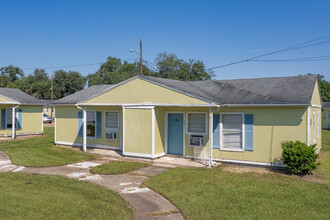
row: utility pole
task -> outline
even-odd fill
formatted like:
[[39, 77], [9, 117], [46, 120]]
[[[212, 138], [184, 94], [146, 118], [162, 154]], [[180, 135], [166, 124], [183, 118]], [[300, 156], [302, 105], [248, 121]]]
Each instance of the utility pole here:
[[51, 109], [51, 118], [53, 118], [53, 76], [52, 74], [51, 85], [51, 107], [50, 105]]
[[142, 64], [143, 66], [142, 59], [142, 38], [140, 38], [140, 75], [143, 75], [143, 67]]

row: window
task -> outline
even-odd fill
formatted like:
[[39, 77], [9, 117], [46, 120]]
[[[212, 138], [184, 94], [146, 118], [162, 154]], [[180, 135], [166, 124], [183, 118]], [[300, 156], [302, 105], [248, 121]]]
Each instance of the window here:
[[12, 109], [6, 109], [6, 129], [11, 129], [12, 127]]
[[87, 137], [94, 138], [95, 138], [96, 130], [96, 112], [94, 111], [87, 111]]
[[206, 134], [206, 114], [204, 113], [188, 113], [188, 130], [187, 128], [188, 133], [193, 134]]
[[242, 131], [243, 127], [243, 114], [222, 114], [222, 139], [221, 137], [222, 143], [222, 148], [227, 149], [239, 150], [243, 149], [243, 145], [242, 141], [243, 137]]
[[105, 128], [111, 130], [118, 130], [119, 126], [119, 113], [114, 111], [106, 111], [105, 114]]
[[318, 110], [317, 115], [317, 136], [319, 139], [320, 133], [320, 114]]

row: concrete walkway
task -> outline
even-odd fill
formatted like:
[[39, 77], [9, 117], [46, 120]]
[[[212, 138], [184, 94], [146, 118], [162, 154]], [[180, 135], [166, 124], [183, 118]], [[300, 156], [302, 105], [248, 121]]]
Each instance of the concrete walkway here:
[[115, 158], [102, 158], [97, 160], [71, 164], [65, 166], [41, 168], [37, 168], [18, 166], [13, 164], [7, 154], [1, 151], [0, 152], [0, 172], [24, 172], [40, 174], [46, 174], [62, 176], [67, 178], [76, 179], [94, 184], [96, 184], [116, 192], [130, 204], [134, 211], [135, 219], [184, 219], [180, 212], [172, 203], [162, 196], [154, 191], [146, 187], [142, 187], [143, 182], [147, 179], [169, 169], [168, 167], [154, 165], [137, 170], [130, 173], [118, 175], [104, 175], [92, 174], [89, 168], [94, 167], [113, 160], [119, 160]]

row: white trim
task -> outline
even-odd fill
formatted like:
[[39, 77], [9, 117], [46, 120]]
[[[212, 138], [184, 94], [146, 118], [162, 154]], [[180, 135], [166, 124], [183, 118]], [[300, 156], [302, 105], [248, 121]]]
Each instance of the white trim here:
[[[43, 113], [44, 115], [43, 110], [41, 116], [42, 114], [42, 121], [41, 119], [42, 125], [42, 133], [44, 133], [44, 128], [43, 117]], [[54, 129], [55, 129], [55, 128], [54, 127]], [[54, 133], [55, 133], [55, 132], [54, 131]]]
[[209, 167], [213, 166], [212, 165], [213, 149], [213, 112], [211, 108], [209, 108]]
[[149, 158], [149, 159], [153, 157], [152, 156], [151, 154], [135, 153], [127, 152], [122, 152], [123, 155], [126, 156], [140, 157]]
[[313, 144], [315, 144], [316, 140], [316, 122], [315, 124], [316, 120], [316, 115], [314, 111], [313, 113], [313, 118], [312, 122], [313, 132]]
[[[87, 149], [87, 114], [86, 107], [84, 107], [83, 110], [83, 151], [86, 151]], [[79, 130], [78, 131], [79, 133]]]
[[85, 103], [79, 103], [77, 104], [57, 104], [57, 106], [61, 106], [61, 105], [65, 106], [70, 105], [74, 106], [77, 105], [96, 106], [122, 106], [126, 107], [135, 106], [156, 106], [163, 107], [161, 106], [178, 107], [219, 107], [219, 105], [215, 104], [188, 104], [170, 103]]
[[123, 135], [124, 131], [123, 126], [123, 119], [124, 121], [123, 116], [123, 109], [122, 109], [119, 114], [120, 114], [120, 145], [122, 152], [123, 150]]
[[[208, 118], [208, 112], [200, 111], [187, 111], [186, 114], [186, 119], [187, 117], [186, 124], [186, 134], [193, 135], [202, 135], [204, 136], [208, 134], [208, 122], [207, 124]], [[189, 127], [188, 122], [189, 124], [189, 117], [188, 115], [190, 114], [205, 114], [205, 131], [204, 133], [196, 132], [190, 132], [188, 131]]]
[[283, 164], [279, 164], [269, 163], [262, 162], [246, 161], [237, 160], [225, 159], [214, 159], [214, 161], [227, 162], [233, 163], [248, 164], [254, 165], [267, 166], [283, 167], [287, 167]]
[[165, 156], [165, 152], [164, 152], [154, 155], [153, 159], [163, 156]]
[[19, 104], [20, 103], [7, 102], [0, 102], [0, 104], [7, 105]]
[[[31, 132], [29, 133], [17, 133], [16, 135], [17, 137], [20, 136], [36, 135], [42, 135], [42, 133], [40, 132]], [[7, 134], [0, 133], [1, 134], [0, 137], [0, 138], [3, 137], [11, 137], [12, 135], [11, 134]], [[2, 135], [4, 136], [1, 136]]]
[[140, 105], [130, 104], [126, 104], [121, 106], [124, 108], [139, 109], [152, 109], [156, 106], [152, 105]]
[[122, 152], [124, 152], [125, 146], [125, 108], [122, 108], [122, 131], [121, 135], [122, 139]]
[[310, 105], [308, 104], [273, 104], [269, 103], [271, 104], [228, 104], [220, 105], [223, 107], [306, 107]]
[[323, 108], [321, 107], [323, 106], [319, 105], [312, 104], [311, 107], [318, 108]]
[[151, 126], [152, 138], [151, 143], [152, 141], [151, 145], [153, 146], [151, 146], [152, 154], [152, 158], [154, 158], [155, 152], [155, 110], [153, 107], [151, 110]]
[[12, 106], [12, 139], [15, 139], [16, 133], [16, 107]]
[[165, 145], [165, 154], [168, 154], [168, 114], [172, 114], [170, 113], [177, 114], [182, 114], [183, 116], [183, 130], [182, 128], [183, 136], [183, 155], [184, 157], [186, 153], [185, 148], [185, 141], [186, 137], [185, 128], [185, 112], [183, 111], [166, 111], [165, 114]]
[[[243, 112], [221, 112], [220, 115], [220, 150], [223, 151], [243, 152], [245, 151], [245, 117], [245, 113]], [[225, 114], [238, 114], [242, 116], [242, 148], [240, 149], [235, 149], [227, 148], [223, 147], [223, 118], [221, 117]]]
[[1, 94], [0, 93], [0, 97], [5, 98], [3, 99], [7, 99], [11, 101], [13, 102], [4, 102], [2, 103], [15, 104], [20, 104], [18, 101], [8, 97]]
[[310, 107], [308, 107], [307, 110], [307, 139], [306, 141], [308, 146], [310, 146], [310, 128], [311, 124], [310, 111]]
[[321, 112], [317, 111], [317, 138], [321, 137], [320, 136], [320, 113]]
[[[120, 117], [119, 110], [105, 110], [103, 111], [104, 113], [104, 129], [107, 130], [115, 131], [117, 132], [119, 130], [120, 126], [119, 119]], [[118, 113], [118, 115], [117, 128], [107, 128], [106, 125], [106, 113], [108, 112], [114, 112]]]
[[[57, 109], [54, 114], [55, 117], [54, 122], [54, 144], [56, 141], [56, 120], [57, 116], [56, 118], [57, 111]], [[55, 108], [56, 108], [56, 107], [55, 106]]]
[[[117, 150], [122, 150], [120, 149], [122, 148], [113, 146], [105, 145], [91, 144], [87, 144], [87, 147], [98, 148], [106, 149]], [[66, 142], [58, 141], [59, 142], [55, 142], [55, 144], [60, 145], [77, 146], [83, 146], [83, 144], [79, 143], [70, 142]]]

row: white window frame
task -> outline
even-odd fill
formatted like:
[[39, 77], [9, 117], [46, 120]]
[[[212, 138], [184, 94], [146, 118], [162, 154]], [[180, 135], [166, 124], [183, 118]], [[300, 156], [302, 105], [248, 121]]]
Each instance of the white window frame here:
[[96, 110], [86, 110], [86, 131], [87, 131], [88, 114], [87, 113], [90, 112], [94, 112], [95, 122], [95, 136], [93, 137], [87, 135], [87, 132], [86, 135], [87, 139], [96, 139], [97, 133], [96, 135], [97, 129], [97, 120], [96, 115], [97, 117], [96, 112]]
[[312, 126], [313, 132], [313, 145], [315, 143], [316, 137], [316, 126], [315, 121], [316, 123], [316, 116], [314, 111], [313, 113], [312, 124], [313, 128]]
[[[245, 151], [245, 116], [244, 118], [245, 114], [244, 112], [224, 112], [220, 113], [220, 150], [225, 151], [230, 151], [241, 152]], [[234, 114], [241, 115], [242, 119], [242, 149], [236, 149], [228, 148], [224, 147], [223, 142], [223, 115], [227, 115], [225, 114]]]
[[[116, 133], [119, 129], [119, 125], [120, 127], [119, 123], [120, 119], [120, 115], [119, 110], [105, 110], [104, 113], [104, 129], [108, 131], [116, 131]], [[116, 112], [118, 115], [117, 128], [107, 128], [106, 125], [106, 113], [107, 113], [109, 112]]]
[[320, 136], [320, 113], [318, 110], [317, 115], [317, 138], [321, 137]]
[[[208, 116], [207, 118], [208, 113], [206, 112], [201, 112], [195, 111], [197, 112], [189, 111], [191, 112], [186, 112], [186, 134], [193, 135], [200, 135], [204, 136], [208, 134]], [[187, 131], [189, 130], [189, 114], [205, 114], [205, 131], [204, 133], [200, 132], [191, 132]]]
[[[6, 120], [5, 126], [6, 124], [6, 129], [4, 130], [12, 130], [12, 128], [7, 128], [7, 120], [8, 110], [12, 110], [12, 108], [6, 108], [6, 118], [5, 122]], [[16, 128], [14, 129], [17, 129], [17, 112], [15, 107], [15, 126]], [[12, 111], [11, 114], [12, 116]]]

